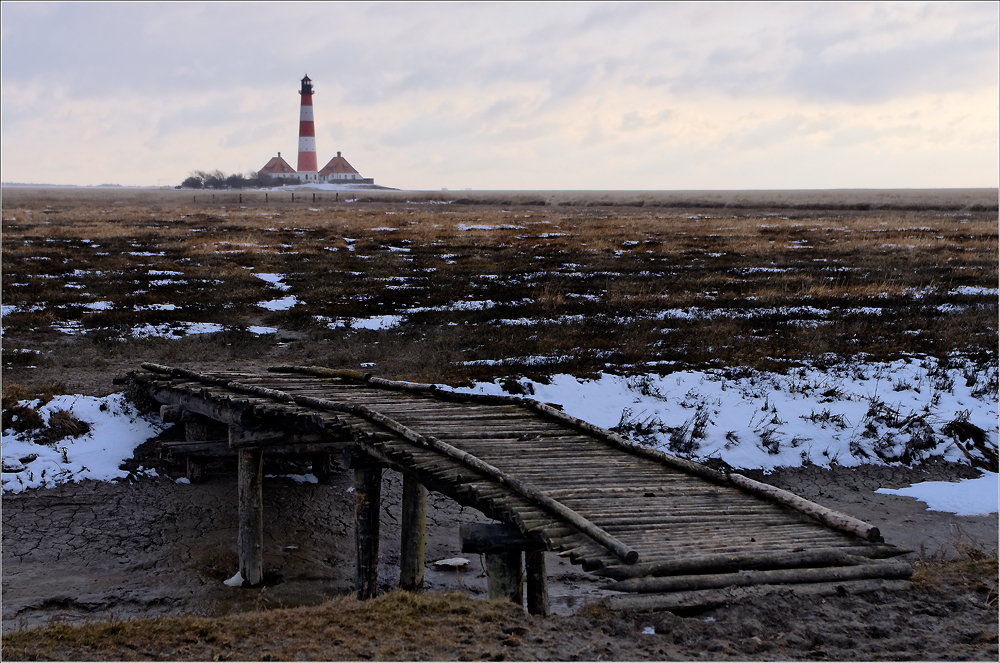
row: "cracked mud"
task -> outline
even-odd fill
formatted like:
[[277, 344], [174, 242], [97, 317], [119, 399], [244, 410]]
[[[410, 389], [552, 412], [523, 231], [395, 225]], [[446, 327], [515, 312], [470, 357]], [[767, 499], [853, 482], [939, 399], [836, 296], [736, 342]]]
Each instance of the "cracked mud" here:
[[[265, 547], [265, 587], [253, 590], [232, 589], [222, 583], [236, 572], [237, 506], [235, 472], [215, 471], [201, 484], [185, 485], [165, 476], [120, 483], [87, 482], [3, 496], [3, 633], [60, 621], [70, 622], [184, 614], [216, 615], [263, 608], [316, 604], [332, 596], [352, 594], [354, 566], [352, 472], [334, 473], [329, 484], [298, 484], [286, 478], [267, 478], [264, 485]], [[916, 551], [910, 558], [959, 558], [971, 549], [995, 556], [997, 548], [997, 515], [966, 517], [928, 510], [913, 498], [872, 493], [878, 487], [902, 487], [912, 482], [973, 477], [979, 472], [964, 466], [940, 463], [920, 467], [798, 468], [764, 475], [756, 471], [747, 474], [878, 525], [889, 542]], [[428, 591], [456, 589], [485, 598], [485, 577], [479, 556], [461, 554], [457, 527], [466, 522], [489, 522], [484, 516], [434, 492], [429, 495], [425, 587]], [[548, 559], [552, 612], [564, 614], [607, 593], [607, 584], [552, 554]], [[379, 576], [383, 592], [398, 583], [400, 476], [388, 471], [384, 474]], [[472, 563], [460, 570], [434, 567], [434, 560], [465, 555]]]

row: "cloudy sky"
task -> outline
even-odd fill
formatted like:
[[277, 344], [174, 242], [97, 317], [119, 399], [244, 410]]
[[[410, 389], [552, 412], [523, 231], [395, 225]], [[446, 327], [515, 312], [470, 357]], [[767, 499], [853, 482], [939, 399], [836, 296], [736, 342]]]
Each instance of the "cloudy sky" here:
[[4, 3], [2, 7], [2, 180], [11, 183], [176, 185], [194, 170], [255, 171], [279, 150], [295, 166], [299, 105], [298, 84], [305, 73], [313, 79], [318, 156], [321, 166], [339, 150], [362, 174], [388, 186], [411, 189], [735, 189], [997, 187], [1000, 117], [998, 3], [907, 4], [649, 4], [464, 4]]

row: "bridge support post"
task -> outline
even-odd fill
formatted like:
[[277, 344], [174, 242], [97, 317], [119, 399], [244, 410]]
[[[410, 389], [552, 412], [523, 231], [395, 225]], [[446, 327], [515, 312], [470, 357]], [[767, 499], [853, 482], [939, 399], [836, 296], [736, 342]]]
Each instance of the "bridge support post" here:
[[489, 553], [485, 555], [488, 592], [488, 599], [507, 599], [519, 605], [523, 605], [523, 583], [522, 554], [519, 550], [515, 552], [507, 552]]
[[527, 574], [527, 609], [530, 614], [547, 615], [549, 610], [545, 554], [545, 544], [541, 539], [525, 536], [517, 527], [503, 524], [476, 524], [460, 525], [462, 552], [484, 554], [486, 559], [489, 599], [506, 598], [519, 605], [523, 605], [522, 551], [526, 560]]
[[[185, 442], [200, 442], [227, 437], [228, 433], [227, 427], [206, 417], [200, 416], [175, 406], [161, 406], [161, 418], [165, 421], [179, 421], [184, 423], [185, 435]], [[186, 476], [191, 483], [199, 483], [204, 479], [206, 466], [204, 461], [189, 457], [186, 460]]]
[[263, 553], [262, 471], [263, 465], [263, 454], [260, 448], [239, 449], [238, 456], [238, 490], [239, 512], [238, 551], [240, 573], [245, 583], [251, 585], [257, 585], [262, 581]]
[[205, 467], [205, 463], [196, 460], [190, 456], [186, 458], [186, 477], [192, 484], [201, 482], [204, 477]]
[[312, 462], [313, 473], [320, 484], [325, 484], [329, 483], [331, 472], [331, 467], [332, 459], [331, 454], [319, 454], [313, 457]]
[[529, 614], [544, 616], [549, 615], [549, 603], [545, 557], [545, 551], [525, 551], [527, 590], [527, 610]]
[[416, 479], [404, 474], [403, 479], [400, 572], [400, 587], [407, 591], [421, 591], [423, 586], [425, 550], [427, 489]]
[[356, 581], [357, 595], [360, 600], [375, 598], [378, 590], [378, 571], [379, 525], [382, 467], [357, 467], [354, 472], [356, 560]]

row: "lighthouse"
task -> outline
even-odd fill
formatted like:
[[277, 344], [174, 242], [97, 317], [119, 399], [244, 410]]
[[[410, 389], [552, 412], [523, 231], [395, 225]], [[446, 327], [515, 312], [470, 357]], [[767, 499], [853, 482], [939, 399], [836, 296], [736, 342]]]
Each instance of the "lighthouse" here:
[[300, 180], [305, 181], [316, 181], [318, 177], [318, 165], [315, 140], [315, 127], [313, 113], [313, 105], [312, 101], [313, 91], [312, 82], [307, 75], [301, 81], [300, 97], [301, 95], [299, 134], [299, 146], [297, 170]]
[[315, 128], [312, 99], [313, 93], [312, 81], [307, 75], [301, 79], [300, 98], [299, 147], [296, 171], [284, 160], [279, 152], [277, 157], [272, 157], [258, 173], [275, 179], [274, 184], [280, 186], [293, 182], [338, 184], [365, 185], [374, 184], [374, 178], [365, 178], [337, 151], [337, 156], [330, 160], [321, 171], [318, 167], [318, 163], [315, 140]]

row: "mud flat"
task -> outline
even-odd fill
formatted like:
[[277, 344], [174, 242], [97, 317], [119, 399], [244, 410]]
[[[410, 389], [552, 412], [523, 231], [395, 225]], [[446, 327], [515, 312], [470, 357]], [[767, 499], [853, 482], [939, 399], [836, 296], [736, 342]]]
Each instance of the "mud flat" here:
[[[199, 485], [180, 484], [165, 476], [121, 483], [85, 482], [3, 496], [3, 632], [44, 625], [55, 619], [69, 622], [186, 614], [215, 615], [261, 608], [317, 604], [326, 599], [352, 594], [354, 563], [352, 473], [335, 473], [329, 485], [303, 484], [276, 476], [265, 480], [265, 589], [237, 590], [222, 584], [236, 569], [237, 506], [235, 473], [221, 470]], [[967, 478], [979, 472], [961, 464], [934, 463], [915, 468], [866, 466], [850, 469], [795, 468], [760, 476], [764, 480], [878, 525], [890, 543], [915, 550], [910, 559], [959, 559], [969, 555], [996, 556], [998, 516], [963, 516], [931, 511], [912, 498], [875, 494], [877, 487], [903, 487], [913, 482]], [[485, 576], [480, 558], [461, 554], [457, 527], [464, 522], [490, 522], [482, 515], [433, 492], [428, 508], [427, 591], [457, 590], [485, 599]], [[567, 614], [614, 591], [611, 583], [585, 573], [553, 554], [548, 561], [553, 612]], [[384, 480], [385, 507], [381, 525], [380, 590], [389, 591], [398, 584], [400, 478], [387, 471]], [[471, 561], [464, 569], [438, 568], [433, 561], [462, 556]]]
[[[238, 520], [236, 476], [231, 471], [195, 485], [179, 484], [170, 478], [144, 478], [132, 483], [85, 482], [3, 496], [3, 633], [43, 625], [53, 620], [71, 622], [172, 615], [217, 615], [235, 611], [313, 604], [354, 593], [353, 481], [352, 472], [337, 473], [328, 485], [297, 483], [291, 479], [272, 477], [265, 481], [265, 588], [257, 590], [232, 589], [223, 583], [237, 570], [236, 545]], [[429, 498], [425, 580], [425, 591], [460, 590], [480, 599], [486, 596], [485, 572], [480, 556], [461, 554], [458, 527], [465, 522], [492, 522], [477, 511], [467, 509], [434, 492]], [[566, 614], [585, 602], [607, 594], [604, 582], [552, 554], [549, 560], [553, 612]], [[387, 592], [398, 586], [401, 477], [386, 471], [380, 549], [380, 591]], [[463, 568], [434, 565], [434, 561], [465, 557], [470, 563]]]

